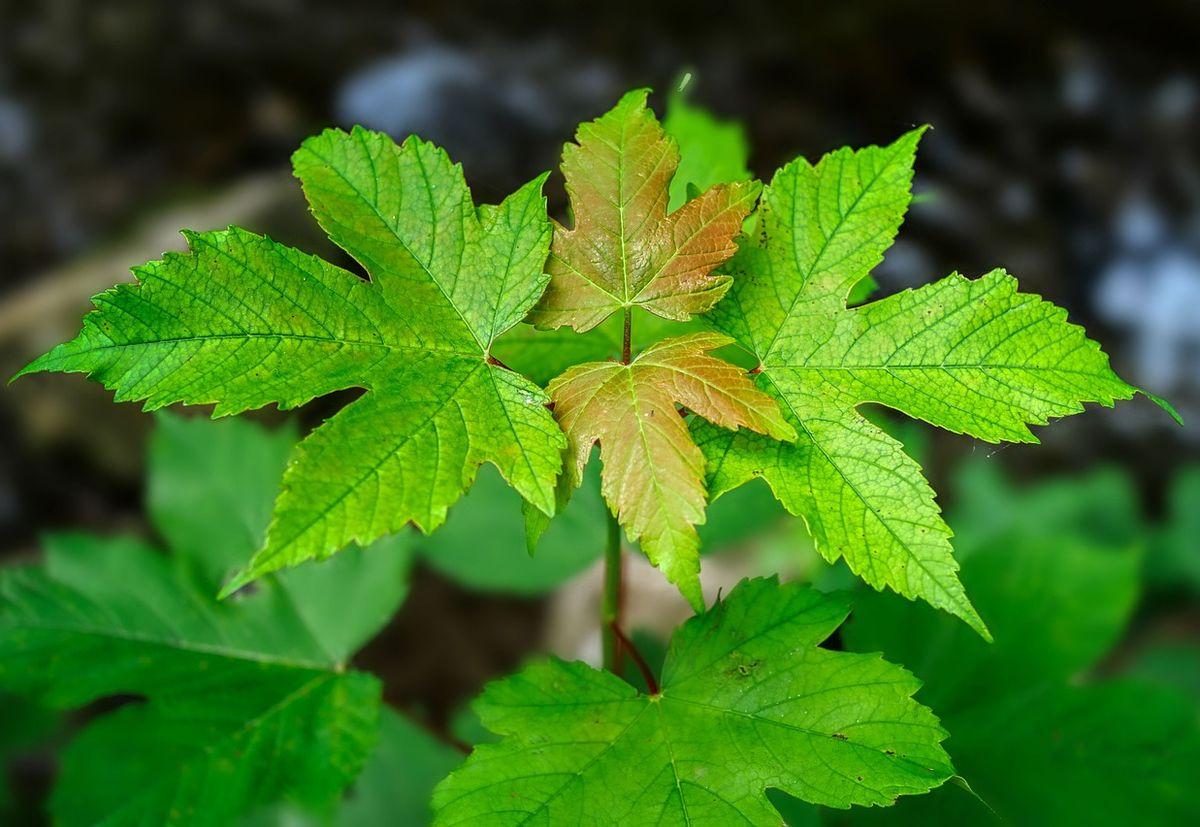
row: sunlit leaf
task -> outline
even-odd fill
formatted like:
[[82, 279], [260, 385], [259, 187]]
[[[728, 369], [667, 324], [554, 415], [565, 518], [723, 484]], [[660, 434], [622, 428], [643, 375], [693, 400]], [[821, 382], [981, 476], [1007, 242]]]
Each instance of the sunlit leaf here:
[[559, 660], [544, 661], [489, 686], [475, 706], [485, 725], [504, 738], [481, 747], [434, 792], [435, 824], [727, 824], [779, 825], [779, 817], [765, 793], [775, 787], [810, 801], [838, 807], [891, 804], [897, 796], [923, 793], [954, 774], [940, 744], [945, 735], [934, 716], [910, 697], [919, 685], [908, 672], [873, 655], [855, 655], [818, 648], [843, 620], [848, 610], [847, 598], [770, 580], [744, 581], [710, 611], [688, 621], [672, 638], [658, 694], [642, 694], [613, 674]]
[[350, 133], [330, 130], [306, 141], [292, 159], [314, 214], [331, 239], [365, 266], [371, 281], [242, 229], [186, 234], [192, 251], [137, 268], [138, 284], [118, 286], [98, 296], [79, 336], [35, 361], [22, 372], [49, 370], [85, 372], [116, 391], [118, 400], [144, 400], [148, 410], [179, 402], [216, 405], [216, 414], [236, 413], [274, 403], [289, 408], [336, 390], [358, 386], [368, 391], [307, 437], [293, 455], [264, 546], [226, 588], [227, 593], [268, 572], [332, 554], [352, 542], [367, 543], [413, 522], [428, 532], [440, 525], [449, 506], [468, 488], [480, 463], [491, 462], [533, 507], [552, 514], [563, 441], [536, 384], [489, 361], [490, 348], [498, 336], [521, 320], [542, 292], [550, 231], [539, 176], [498, 205], [475, 208], [461, 171], [443, 151], [414, 137], [397, 146], [385, 135], [357, 128]]
[[1111, 372], [1106, 355], [1054, 305], [1018, 291], [1015, 280], [999, 269], [975, 281], [956, 276], [849, 310], [846, 298], [880, 261], [895, 236], [908, 205], [914, 153], [923, 129], [916, 129], [888, 146], [837, 150], [813, 166], [801, 158], [780, 169], [764, 192], [753, 236], [741, 239], [737, 256], [726, 268], [734, 277], [733, 288], [708, 319], [758, 358], [757, 386], [776, 399], [799, 436], [792, 445], [745, 433], [733, 434], [696, 422], [696, 438], [708, 457], [710, 490], [716, 496], [761, 475], [791, 512], [805, 517], [820, 552], [829, 560], [844, 558], [855, 573], [876, 588], [889, 588], [956, 614], [985, 636], [988, 632], [960, 584], [947, 529], [920, 468], [893, 439], [858, 413], [862, 403], [878, 403], [951, 431], [990, 441], [1036, 441], [1027, 426], [1081, 411], [1085, 400], [1110, 405], [1136, 391]]

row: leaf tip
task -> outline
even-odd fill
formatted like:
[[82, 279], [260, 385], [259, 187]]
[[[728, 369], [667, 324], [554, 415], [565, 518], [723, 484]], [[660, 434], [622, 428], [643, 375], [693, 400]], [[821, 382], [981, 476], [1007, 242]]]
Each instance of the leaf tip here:
[[646, 108], [648, 96], [653, 90], [649, 87], [641, 87], [630, 90], [622, 95], [614, 109], [630, 108], [631, 109], [639, 109]]
[[990, 644], [994, 643], [994, 639], [992, 634], [983, 620], [974, 608], [968, 602], [966, 610], [954, 612], [965, 622], [986, 642]]
[[1166, 399], [1141, 388], [1136, 388], [1136, 391], [1144, 396], [1169, 415], [1176, 424], [1182, 427], [1185, 423], [1183, 417], [1173, 405]]
[[799, 435], [794, 426], [785, 419], [780, 414], [779, 418], [770, 420], [768, 434], [775, 439], [784, 442], [793, 443], [798, 439]]
[[23, 376], [35, 373], [43, 372], [47, 369], [45, 366], [50, 353], [46, 353], [36, 358], [20, 369], [7, 380], [7, 384], [10, 385]]
[[704, 599], [702, 586], [698, 574], [684, 581], [677, 584], [680, 591], [695, 613], [698, 615], [704, 614], [706, 610], [706, 604]]
[[223, 601], [259, 577], [251, 568], [243, 568], [237, 572], [231, 580], [222, 587], [217, 596], [217, 599]]

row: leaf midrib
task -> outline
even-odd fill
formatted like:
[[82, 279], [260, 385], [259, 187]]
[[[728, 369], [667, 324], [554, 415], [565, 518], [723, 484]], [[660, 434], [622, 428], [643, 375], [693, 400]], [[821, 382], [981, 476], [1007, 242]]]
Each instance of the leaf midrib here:
[[51, 633], [78, 635], [158, 647], [171, 651], [202, 655], [214, 655], [228, 660], [264, 664], [295, 670], [312, 671], [332, 674], [337, 664], [308, 661], [212, 643], [206, 643], [144, 633], [85, 624], [41, 623], [24, 620], [12, 625], [16, 627]]
[[[889, 156], [871, 178], [863, 187], [861, 191], [845, 212], [840, 214], [837, 223], [823, 240], [821, 248], [814, 257], [807, 271], [800, 266], [797, 247], [794, 241], [792, 247], [793, 262], [797, 273], [803, 273], [803, 279], [781, 321], [780, 325], [770, 340], [764, 352], [764, 362], [769, 358], [790, 316], [806, 293], [810, 280], [820, 261], [835, 235], [839, 233], [846, 222], [862, 200], [873, 187], [886, 170], [891, 167], [895, 156]], [[794, 215], [798, 180], [793, 186], [792, 210]], [[807, 167], [815, 174], [824, 160], [817, 165]], [[838, 201], [841, 195], [841, 174], [838, 176]], [[841, 306], [841, 297], [837, 303]], [[768, 200], [764, 194], [763, 201]]]
[[[394, 457], [401, 448], [410, 442], [426, 428], [421, 428], [406, 435], [400, 443], [384, 454], [382, 458], [375, 463], [343, 490], [336, 499], [321, 509], [300, 527], [292, 532], [290, 537], [267, 559], [272, 559], [277, 556], [315, 526], [325, 520], [332, 511], [339, 506], [371, 476], [378, 473], [379, 469]], [[426, 427], [433, 423], [436, 416], [452, 402], [456, 400], [458, 392], [476, 373], [477, 368], [466, 373], [459, 385], [454, 388], [431, 415]], [[272, 547], [271, 534], [275, 526], [275, 519], [268, 528], [267, 541], [264, 549]], [[261, 568], [263, 561], [252, 559], [248, 565], [253, 568]], [[486, 363], [480, 361], [480, 366], [487, 367]], [[376, 393], [382, 392], [377, 389], [369, 392]], [[354, 404], [358, 404], [361, 400], [356, 400]]]
[[[763, 373], [764, 377], [775, 389], [777, 398], [783, 402], [799, 424], [813, 446], [818, 450], [829, 465], [836, 470], [839, 476], [864, 506], [887, 531], [898, 545], [905, 553], [926, 575], [939, 593], [950, 602], [946, 607], [953, 606], [970, 614], [975, 613], [964, 595], [960, 600], [954, 600], [952, 594], [927, 566], [925, 561], [918, 557], [900, 537], [889, 521], [884, 519], [872, 501], [864, 496], [857, 486], [845, 473], [837, 462], [832, 458], [810, 430], [807, 423], [768, 373]], [[957, 569], [957, 564], [951, 560], [952, 571]], [[868, 555], [873, 562], [875, 557]], [[966, 603], [966, 607], [962, 608], [962, 603]]]
[[[480, 352], [486, 353], [487, 349], [465, 315], [458, 307], [453, 298], [435, 276], [427, 263], [417, 256], [408, 243], [380, 210], [374, 199], [369, 199], [343, 171], [329, 159], [311, 147], [309, 151], [337, 175], [378, 219], [387, 232], [392, 236], [408, 256], [425, 274], [433, 285], [442, 295], [479, 347]], [[426, 183], [426, 196], [430, 197], [429, 178], [419, 151], [413, 153], [422, 176]], [[369, 149], [361, 136], [359, 141], [372, 165], [372, 179], [378, 185], [378, 176], [374, 172], [374, 162]], [[373, 284], [382, 291], [382, 286], [372, 280]], [[436, 216], [436, 212], [431, 206], [431, 215]], [[348, 252], [357, 258], [357, 254], [352, 251]], [[466, 244], [466, 236], [464, 232], [464, 248]], [[319, 223], [325, 223], [318, 217]], [[436, 244], [436, 228], [434, 234]], [[364, 129], [360, 134], [366, 134]]]

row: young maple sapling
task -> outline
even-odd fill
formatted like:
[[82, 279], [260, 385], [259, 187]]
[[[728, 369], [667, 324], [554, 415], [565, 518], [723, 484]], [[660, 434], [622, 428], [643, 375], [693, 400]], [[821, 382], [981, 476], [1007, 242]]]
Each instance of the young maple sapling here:
[[[687, 110], [665, 131], [638, 89], [580, 130], [563, 151], [561, 169], [570, 203], [570, 227], [548, 218], [542, 174], [496, 205], [475, 206], [461, 168], [444, 151], [412, 135], [401, 144], [363, 128], [328, 130], [304, 142], [291, 160], [313, 214], [329, 238], [364, 266], [368, 279], [239, 227], [185, 234], [190, 250], [135, 269], [137, 280], [99, 294], [80, 334], [22, 370], [83, 372], [150, 411], [173, 404], [214, 405], [214, 417], [275, 405], [286, 410], [347, 387], [366, 390], [292, 449], [263, 542], [223, 583], [223, 598], [262, 577], [275, 584], [290, 567], [372, 544], [409, 527], [434, 532], [488, 462], [522, 498], [530, 550], [576, 492], [597, 443], [607, 523], [601, 619], [604, 670], [551, 658], [488, 686], [475, 708], [497, 741], [478, 746], [432, 795], [437, 823], [620, 823], [780, 823], [768, 788], [825, 807], [890, 806], [900, 796], [928, 792], [955, 775], [938, 717], [912, 697], [920, 682], [883, 657], [821, 648], [850, 612], [850, 598], [771, 578], [748, 579], [706, 609], [697, 530], [711, 501], [753, 479], [763, 479], [788, 512], [802, 518], [823, 558], [843, 561], [865, 584], [943, 609], [989, 640], [990, 630], [960, 581], [947, 526], [920, 467], [889, 434], [859, 413], [869, 402], [986, 442], [1036, 442], [1029, 426], [1134, 396], [1096, 343], [1052, 304], [1025, 292], [1001, 269], [971, 280], [958, 274], [872, 302], [858, 303], [908, 210], [920, 127], [883, 146], [836, 150], [814, 164], [797, 157], [760, 186], [726, 150], [692, 150]], [[697, 614], [676, 631], [657, 677], [630, 641], [621, 616], [622, 532], [678, 589]], [[637, 662], [649, 691], [641, 694], [617, 675], [622, 652]], [[365, 758], [357, 753], [339, 788], [355, 776]], [[247, 769], [205, 766], [217, 778]], [[330, 737], [347, 736], [340, 721], [329, 720]], [[38, 611], [11, 622], [37, 627]], [[117, 680], [111, 691], [142, 691]]]

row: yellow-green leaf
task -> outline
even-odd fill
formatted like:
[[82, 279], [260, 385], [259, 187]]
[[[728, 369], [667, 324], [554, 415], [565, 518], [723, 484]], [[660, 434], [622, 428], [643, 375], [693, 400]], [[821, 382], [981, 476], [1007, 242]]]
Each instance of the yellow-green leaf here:
[[1036, 296], [1019, 293], [1014, 279], [999, 269], [975, 281], [956, 276], [849, 310], [846, 298], [883, 258], [909, 205], [914, 156], [923, 129], [916, 129], [889, 146], [836, 150], [814, 166], [800, 158], [778, 171], [762, 198], [755, 237], [743, 239], [731, 268], [735, 286], [708, 319], [759, 359], [758, 386], [777, 400], [799, 437], [789, 446], [753, 435], [731, 434], [698, 422], [694, 435], [708, 457], [709, 486], [716, 496], [758, 476], [766, 479], [788, 510], [805, 518], [821, 553], [830, 560], [844, 558], [853, 571], [876, 589], [889, 588], [958, 615], [986, 637], [987, 631], [959, 582], [948, 529], [920, 468], [894, 440], [859, 414], [859, 405], [877, 402], [945, 429], [990, 441], [1036, 441], [1027, 426], [1078, 412], [1087, 400], [1110, 405], [1136, 391], [1114, 374], [1098, 345], [1065, 319], [1067, 313]]
[[932, 713], [911, 697], [920, 685], [909, 672], [875, 655], [850, 654], [819, 647], [845, 619], [850, 604], [846, 594], [822, 594], [807, 586], [759, 579], [743, 581], [710, 611], [689, 620], [673, 636], [662, 672], [660, 691], [643, 695], [612, 673], [554, 659], [530, 665], [521, 672], [489, 685], [474, 706], [485, 726], [502, 739], [481, 746], [434, 791], [435, 825], [740, 825], [778, 827], [782, 821], [766, 795], [769, 788], [830, 807], [890, 806], [898, 796], [919, 795], [939, 786], [955, 772], [940, 742], [947, 736]]
[[337, 552], [352, 542], [366, 544], [411, 522], [428, 532], [439, 526], [485, 461], [495, 465], [532, 508], [551, 515], [565, 440], [544, 405], [549, 400], [535, 384], [489, 359], [493, 341], [524, 318], [546, 285], [545, 263], [551, 235], [540, 176], [495, 206], [475, 207], [462, 172], [441, 149], [412, 136], [399, 147], [386, 135], [356, 128], [350, 134], [332, 129], [304, 142], [292, 161], [315, 216], [332, 240], [363, 264], [371, 281], [244, 229], [188, 234], [190, 254], [173, 254], [137, 269], [138, 284], [118, 286], [98, 296], [79, 336], [32, 363], [24, 372], [47, 370], [85, 372], [116, 391], [117, 400], [144, 400], [148, 410], [178, 402], [216, 405], [217, 416], [269, 405], [292, 407], [337, 390], [360, 387], [365, 393], [301, 441], [288, 467], [264, 546], [226, 587], [227, 593], [265, 573]]

